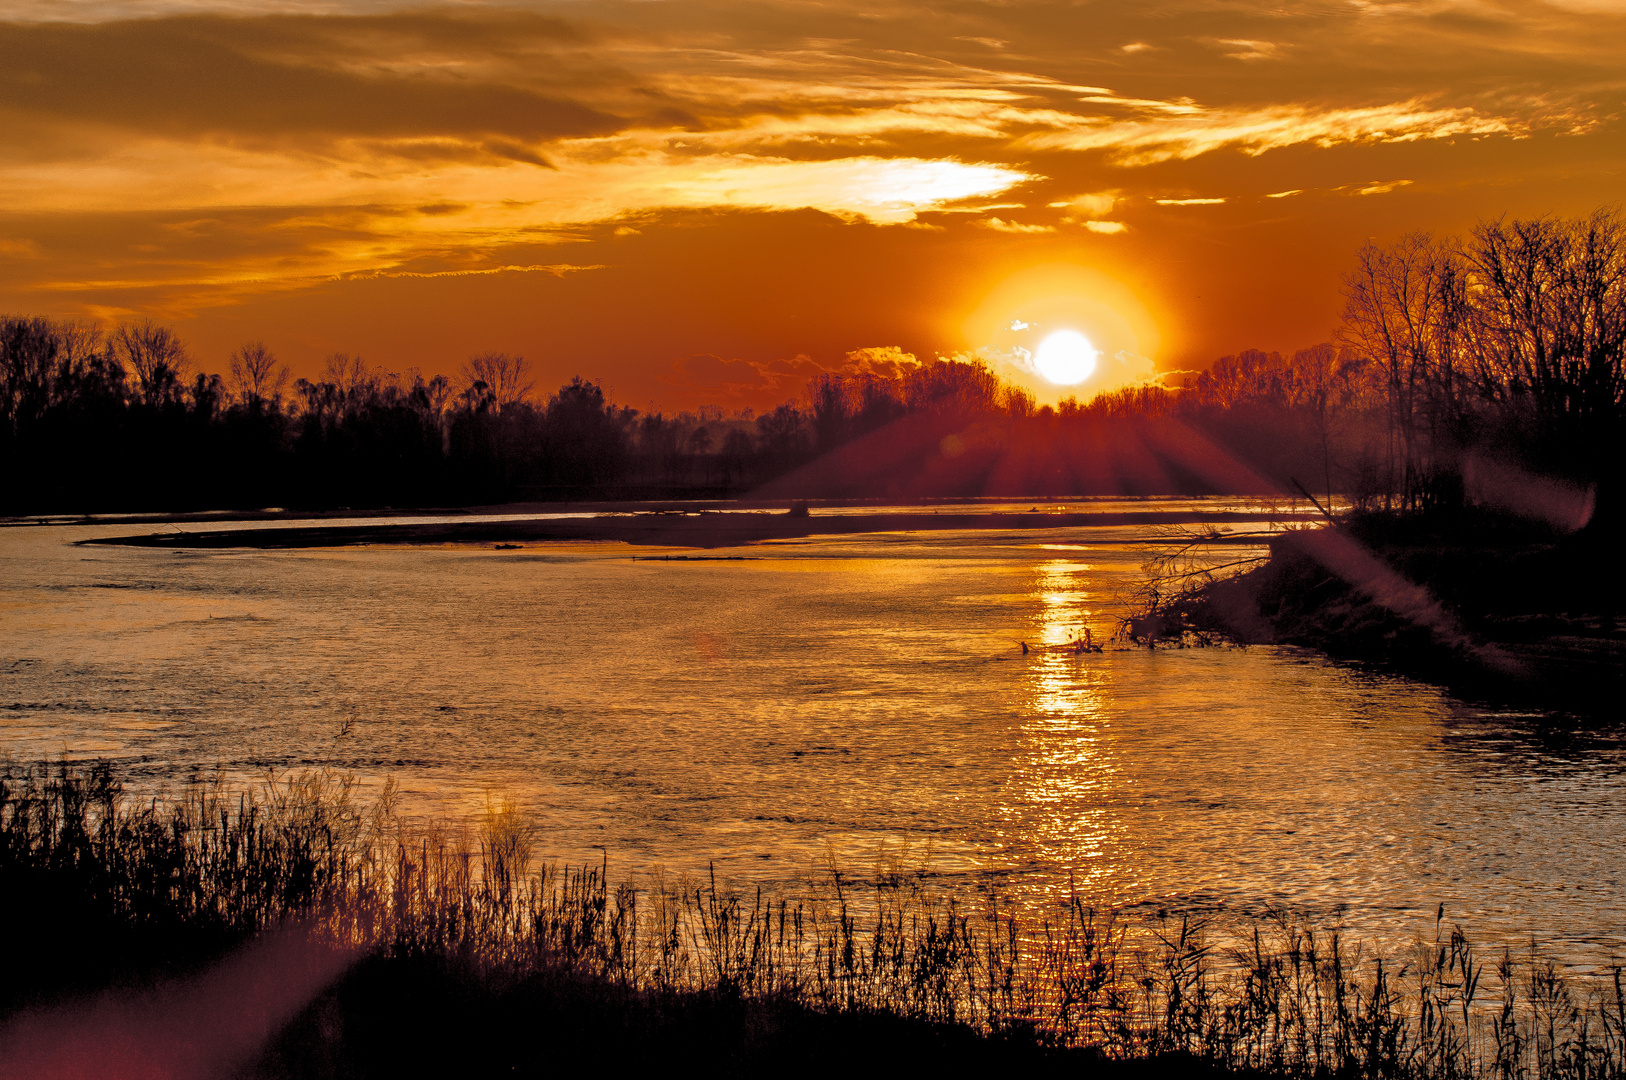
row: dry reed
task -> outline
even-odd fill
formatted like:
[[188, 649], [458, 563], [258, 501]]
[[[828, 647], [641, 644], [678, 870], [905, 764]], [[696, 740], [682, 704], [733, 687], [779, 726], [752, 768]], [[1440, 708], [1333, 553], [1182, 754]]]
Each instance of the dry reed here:
[[245, 790], [198, 782], [170, 800], [130, 800], [107, 767], [54, 769], [11, 769], [0, 781], [0, 876], [13, 920], [51, 905], [82, 934], [111, 927], [126, 940], [149, 939], [167, 957], [184, 941], [219, 950], [292, 919], [317, 928], [333, 944], [387, 960], [425, 958], [507, 980], [557, 977], [652, 1004], [693, 995], [791, 1003], [824, 1013], [882, 1014], [957, 1025], [1039, 1046], [1086, 1048], [1120, 1061], [1185, 1055], [1219, 1067], [1285, 1077], [1589, 1078], [1626, 1076], [1626, 998], [1621, 967], [1604, 976], [1570, 974], [1531, 947], [1485, 961], [1440, 911], [1435, 934], [1406, 959], [1371, 956], [1292, 914], [1257, 920], [1243, 937], [1191, 916], [1134, 925], [1073, 896], [1055, 918], [1032, 923], [989, 900], [973, 907], [913, 874], [887, 873], [860, 885], [836, 870], [800, 899], [732, 891], [715, 880], [611, 885], [605, 867], [535, 866], [533, 832], [514, 805], [493, 802], [473, 828], [408, 831], [399, 823], [393, 786], [364, 801], [354, 780], [316, 772], [276, 778]]

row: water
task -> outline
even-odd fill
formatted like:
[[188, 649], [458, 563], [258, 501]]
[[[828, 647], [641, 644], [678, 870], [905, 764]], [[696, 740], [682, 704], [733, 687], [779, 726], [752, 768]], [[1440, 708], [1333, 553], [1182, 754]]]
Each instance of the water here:
[[142, 789], [172, 789], [199, 767], [250, 780], [272, 769], [331, 767], [401, 782], [412, 814], [463, 816], [494, 796], [518, 800], [536, 816], [543, 855], [574, 861], [608, 856], [620, 873], [716, 871], [731, 882], [790, 889], [831, 861], [859, 874], [880, 864], [925, 868], [948, 888], [1001, 890], [1040, 911], [1073, 886], [1095, 902], [1149, 911], [1197, 907], [1247, 913], [1284, 905], [1387, 941], [1431, 931], [1438, 903], [1482, 941], [1517, 943], [1534, 935], [1580, 965], [1626, 954], [1625, 746], [1617, 730], [1575, 730], [1548, 716], [1465, 705], [1437, 689], [1280, 649], [1050, 651], [1087, 626], [1097, 640], [1111, 634], [1157, 534], [1144, 529], [952, 532], [815, 538], [708, 553], [745, 561], [642, 561], [666, 551], [611, 544], [185, 552], [70, 544], [132, 527], [89, 525], [0, 529], [0, 752], [15, 760], [110, 758]]

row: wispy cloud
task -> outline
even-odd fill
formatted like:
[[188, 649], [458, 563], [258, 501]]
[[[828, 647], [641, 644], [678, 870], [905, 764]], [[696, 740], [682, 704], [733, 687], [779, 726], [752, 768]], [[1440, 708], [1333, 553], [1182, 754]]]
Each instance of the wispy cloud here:
[[1355, 194], [1362, 195], [1370, 195], [1385, 194], [1404, 186], [1412, 185], [1413, 181], [1409, 179], [1400, 179], [1400, 180], [1373, 182], [1359, 188]]
[[1326, 108], [1303, 105], [1285, 105], [1248, 109], [1201, 110], [1184, 117], [1170, 116], [1157, 119], [1088, 119], [1064, 129], [1025, 134], [1016, 143], [1032, 148], [1108, 152], [1125, 165], [1145, 165], [1172, 160], [1187, 160], [1230, 147], [1252, 156], [1296, 145], [1334, 146], [1353, 143], [1389, 143], [1471, 136], [1522, 134], [1522, 125], [1504, 118], [1484, 115], [1467, 107], [1433, 108], [1415, 100], [1388, 105], [1354, 108]]
[[1114, 210], [1121, 200], [1122, 192], [1117, 190], [1080, 194], [1069, 199], [1048, 203], [1049, 208], [1062, 210], [1062, 222], [1082, 226], [1089, 231], [1104, 235], [1117, 235], [1127, 231], [1127, 225], [1119, 221], [1105, 220]]
[[[149, 214], [213, 215], [255, 205], [275, 215], [282, 236], [305, 235], [308, 243], [268, 259], [256, 240], [233, 252], [232, 234], [208, 225], [221, 247], [207, 272], [183, 260], [172, 271], [186, 279], [260, 284], [390, 270], [417, 259], [498, 251], [512, 245], [569, 243], [578, 229], [664, 211], [706, 209], [780, 211], [813, 208], [846, 220], [888, 224], [912, 223], [917, 215], [998, 194], [1030, 179], [1032, 174], [1000, 165], [946, 159], [859, 157], [809, 161], [736, 154], [687, 154], [645, 151], [598, 158], [592, 145], [561, 144], [556, 169], [540, 170], [519, 164], [452, 164], [430, 170], [358, 147], [348, 160], [312, 160], [305, 156], [154, 141], [125, 149], [92, 167], [54, 164], [0, 171], [0, 201], [46, 213], [111, 214], [139, 205]], [[163, 261], [149, 257], [131, 263], [130, 272], [151, 280], [164, 274]], [[97, 274], [96, 286], [113, 286], [114, 280]], [[513, 266], [504, 259], [483, 269]]]
[[416, 278], [427, 279], [512, 273], [542, 272], [559, 278], [572, 273], [605, 269], [604, 264], [581, 265], [565, 263], [552, 264], [510, 265], [470, 269], [423, 272], [400, 270], [373, 270], [356, 272], [342, 276], [352, 279], [367, 278]]
[[1283, 51], [1282, 46], [1275, 42], [1246, 39], [1220, 39], [1218, 43], [1228, 58], [1246, 61], [1273, 59], [1279, 58]]
[[1072, 222], [1108, 217], [1118, 203], [1121, 193], [1117, 191], [1104, 191], [1077, 195], [1069, 199], [1049, 203], [1050, 208], [1064, 210], [1063, 219]]
[[996, 231], [1017, 234], [1038, 234], [1055, 232], [1055, 226], [1035, 224], [1026, 224], [1005, 220], [998, 217], [990, 217], [975, 220], [977, 225]]
[[[1626, 26], [1611, 0], [1562, 0], [1459, 19], [1436, 4], [1376, 3], [1298, 19], [1223, 7], [1171, 21], [1163, 0], [1102, 14], [1086, 28], [1028, 6], [923, 15], [844, 0], [808, 5], [732, 0], [702, 5], [572, 5], [528, 0], [529, 7], [413, 7], [377, 0], [73, 0], [0, 0], [0, 100], [8, 136], [0, 145], [0, 279], [48, 289], [272, 289], [346, 276], [469, 276], [596, 266], [601, 254], [559, 263], [547, 251], [590, 238], [658, 233], [665, 220], [703, 210], [745, 215], [814, 210], [855, 225], [1006, 233], [1014, 244], [1061, 229], [1139, 241], [1154, 231], [1125, 207], [1215, 205], [1219, 198], [1157, 196], [1232, 189], [1215, 171], [1226, 156], [1333, 147], [1362, 156], [1354, 176], [1427, 176], [1402, 155], [1405, 143], [1598, 131], [1626, 102], [1626, 78], [1614, 71]], [[1469, 54], [1482, 69], [1524, 73], [1492, 84], [1448, 65]], [[1315, 190], [1378, 196], [1411, 181], [1375, 181]], [[1438, 73], [1415, 61], [1424, 53], [1450, 61]], [[1191, 228], [1222, 215], [1172, 215]], [[1313, 171], [1263, 182], [1285, 189]]]

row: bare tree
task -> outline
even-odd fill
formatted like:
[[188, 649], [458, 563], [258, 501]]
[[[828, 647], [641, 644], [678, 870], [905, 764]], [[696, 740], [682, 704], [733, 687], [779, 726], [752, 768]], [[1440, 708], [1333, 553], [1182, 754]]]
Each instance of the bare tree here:
[[134, 377], [144, 402], [150, 405], [179, 399], [187, 358], [184, 347], [172, 330], [146, 319], [138, 323], [121, 325], [113, 335], [110, 343], [115, 356]]
[[1577, 420], [1585, 424], [1612, 423], [1622, 401], [1626, 336], [1626, 226], [1617, 212], [1600, 211], [1586, 220], [1566, 221], [1551, 218], [1484, 224], [1475, 232], [1468, 256], [1475, 274], [1479, 337], [1478, 374], [1488, 394], [1527, 396], [1546, 423]]
[[68, 318], [56, 321], [54, 325], [59, 342], [59, 361], [72, 369], [78, 369], [100, 354], [104, 346], [104, 333], [100, 323], [87, 319]]
[[336, 351], [324, 359], [323, 381], [331, 383], [342, 399], [349, 401], [365, 394], [375, 382], [375, 375], [360, 357]]
[[0, 422], [9, 434], [13, 428], [37, 419], [44, 413], [51, 400], [52, 379], [61, 349], [60, 339], [50, 321], [42, 318], [13, 317], [0, 320]]
[[279, 399], [290, 377], [289, 368], [279, 363], [262, 341], [243, 344], [230, 357], [230, 367], [234, 393], [238, 401], [253, 408]]
[[452, 384], [446, 376], [438, 374], [426, 380], [419, 369], [413, 368], [409, 373], [412, 377], [411, 397], [419, 408], [432, 418], [438, 420], [444, 412], [447, 403], [453, 392]]
[[484, 392], [493, 411], [500, 412], [503, 408], [525, 401], [534, 387], [534, 382], [529, 379], [529, 365], [523, 357], [500, 353], [484, 353], [472, 357], [462, 366], [461, 375], [465, 394], [478, 383], [484, 384]]
[[1463, 260], [1453, 245], [1437, 241], [1429, 234], [1413, 233], [1386, 249], [1369, 244], [1358, 253], [1357, 269], [1345, 277], [1345, 335], [1348, 342], [1376, 364], [1383, 379], [1389, 420], [1390, 491], [1399, 491], [1407, 505], [1416, 505], [1434, 471], [1431, 455], [1440, 442], [1435, 436], [1452, 421], [1460, 400], [1465, 371], [1462, 359], [1466, 344], [1468, 281]]
[[412, 383], [407, 400], [422, 416], [427, 425], [439, 434], [443, 453], [449, 446], [449, 432], [446, 420], [446, 406], [452, 395], [452, 384], [445, 375], [437, 374], [426, 381], [420, 369], [411, 369]]
[[838, 373], [824, 372], [810, 380], [805, 390], [806, 412], [810, 418], [818, 451], [825, 454], [846, 440], [853, 415], [856, 411], [851, 400], [848, 380]]
[[738, 428], [730, 428], [722, 443], [720, 451], [720, 464], [722, 481], [725, 486], [738, 479], [744, 474], [747, 462], [755, 450], [753, 441], [748, 433]]
[[940, 359], [934, 363], [920, 366], [908, 372], [903, 379], [904, 400], [910, 410], [951, 414], [955, 413], [988, 414], [999, 409], [1000, 385], [998, 377], [982, 362], [954, 359]]
[[1453, 456], [1470, 442], [1488, 409], [1501, 415], [1504, 432], [1565, 460], [1600, 462], [1612, 455], [1626, 396], [1626, 227], [1617, 211], [1600, 211], [1581, 221], [1544, 218], [1483, 223], [1465, 245], [1415, 233], [1384, 249], [1368, 244], [1346, 282], [1345, 341], [1374, 364], [1389, 413], [1391, 493], [1397, 490], [1394, 471], [1397, 456], [1405, 468], [1399, 489], [1407, 506], [1448, 494], [1457, 470]]
[[1306, 411], [1316, 432], [1322, 453], [1323, 481], [1329, 504], [1333, 497], [1332, 466], [1332, 439], [1335, 432], [1335, 419], [1358, 393], [1362, 363], [1348, 350], [1341, 350], [1333, 343], [1323, 343], [1295, 353], [1292, 363], [1294, 403]]

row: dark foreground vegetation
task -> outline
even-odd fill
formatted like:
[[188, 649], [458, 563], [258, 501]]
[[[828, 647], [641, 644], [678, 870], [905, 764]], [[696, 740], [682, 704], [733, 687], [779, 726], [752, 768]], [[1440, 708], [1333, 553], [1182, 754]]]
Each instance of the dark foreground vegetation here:
[[0, 984], [0, 1073], [7, 1075], [299, 1076], [538, 1075], [567, 1068], [703, 1070], [716, 1075], [880, 1073], [1065, 1066], [1091, 1076], [1610, 1077], [1626, 1075], [1626, 1003], [1620, 970], [1574, 977], [1528, 948], [1482, 956], [1444, 921], [1406, 957], [1378, 958], [1290, 914], [1262, 920], [1224, 937], [1195, 917], [1131, 924], [1072, 900], [1038, 923], [932, 889], [923, 877], [888, 873], [860, 883], [834, 871], [799, 899], [735, 894], [713, 880], [611, 885], [602, 869], [533, 869], [531, 833], [517, 810], [496, 804], [475, 828], [405, 829], [388, 788], [370, 802], [346, 779], [310, 773], [236, 790], [199, 782], [171, 801], [130, 800], [107, 767], [11, 770], [0, 786], [0, 909], [10, 976]]

